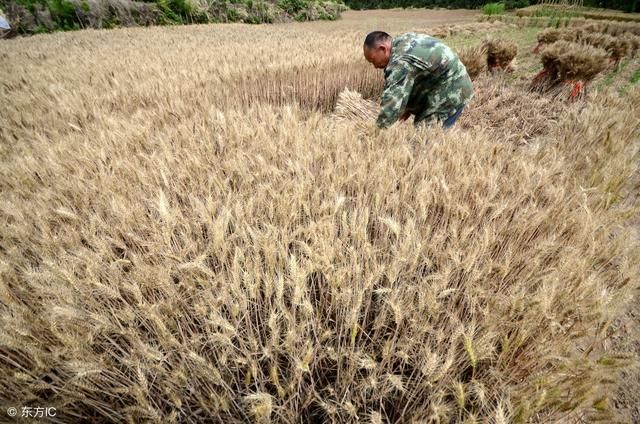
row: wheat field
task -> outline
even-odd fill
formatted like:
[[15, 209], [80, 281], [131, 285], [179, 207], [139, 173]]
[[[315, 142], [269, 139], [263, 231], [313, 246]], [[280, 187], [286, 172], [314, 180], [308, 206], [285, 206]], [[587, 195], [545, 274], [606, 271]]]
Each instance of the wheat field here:
[[[583, 99], [571, 103], [528, 91], [528, 82], [541, 66], [531, 52], [537, 30], [484, 23], [439, 28], [456, 49], [477, 43], [487, 31], [518, 41], [520, 50], [517, 74], [481, 75], [475, 81], [475, 99], [452, 132], [401, 124], [382, 132], [370, 124], [334, 118], [333, 111], [339, 94], [345, 87], [375, 101], [382, 87], [382, 75], [362, 59], [362, 38], [372, 29], [429, 31], [432, 24], [408, 13], [385, 22], [378, 11], [335, 22], [276, 25], [205, 25], [59, 33], [0, 42], [0, 408], [27, 406], [55, 406], [54, 422], [494, 423], [609, 422], [615, 418], [611, 398], [620, 370], [633, 364], [634, 357], [607, 347], [612, 325], [630, 306], [639, 287], [640, 250], [633, 220], [637, 214], [640, 89], [630, 86], [622, 96], [602, 77]], [[631, 59], [613, 75], [624, 83], [640, 61]]]

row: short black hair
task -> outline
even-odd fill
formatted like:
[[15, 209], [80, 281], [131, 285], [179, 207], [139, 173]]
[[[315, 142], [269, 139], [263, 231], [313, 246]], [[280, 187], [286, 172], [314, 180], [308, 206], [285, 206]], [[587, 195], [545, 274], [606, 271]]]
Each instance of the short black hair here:
[[366, 37], [364, 42], [364, 46], [368, 48], [375, 48], [381, 43], [387, 41], [392, 37], [388, 33], [381, 31], [374, 31], [369, 33]]

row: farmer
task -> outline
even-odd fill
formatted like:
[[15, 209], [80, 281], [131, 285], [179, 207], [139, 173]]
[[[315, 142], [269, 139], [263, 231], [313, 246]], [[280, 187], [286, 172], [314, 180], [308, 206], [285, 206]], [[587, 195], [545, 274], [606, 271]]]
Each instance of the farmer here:
[[442, 122], [444, 128], [449, 128], [454, 124], [473, 95], [473, 87], [465, 67], [454, 52], [441, 41], [426, 35], [409, 32], [394, 38], [382, 31], [376, 31], [368, 34], [364, 42], [364, 56], [375, 68], [384, 69], [385, 81], [381, 104], [381, 111], [375, 124], [380, 128], [387, 128], [397, 121], [404, 121], [414, 114], [414, 125], [438, 120]]

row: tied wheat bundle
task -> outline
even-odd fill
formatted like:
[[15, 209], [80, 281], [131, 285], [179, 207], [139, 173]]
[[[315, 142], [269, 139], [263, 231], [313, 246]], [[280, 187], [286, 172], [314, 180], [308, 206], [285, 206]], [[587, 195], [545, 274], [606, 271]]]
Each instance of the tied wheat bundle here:
[[378, 115], [379, 107], [374, 101], [364, 99], [360, 93], [345, 88], [338, 96], [334, 113], [334, 117], [339, 121], [366, 122], [375, 121]]
[[607, 53], [602, 49], [590, 46], [582, 46], [571, 43], [567, 43], [576, 46], [566, 52], [560, 56], [559, 67], [560, 77], [562, 81], [580, 80], [585, 82], [589, 81], [599, 73], [603, 71], [607, 66]]
[[585, 44], [581, 44], [564, 41], [559, 41], [547, 47], [542, 51], [542, 62], [545, 70], [552, 76], [562, 81], [581, 80], [586, 82], [591, 80], [596, 75], [605, 69], [607, 65], [607, 53], [604, 49]]
[[623, 36], [615, 37], [615, 42], [607, 49], [610, 54], [612, 59], [617, 62], [621, 60], [624, 57], [632, 55], [634, 50], [633, 48], [632, 41]]
[[559, 41], [577, 42], [583, 38], [587, 33], [581, 28], [567, 28], [560, 31]]
[[515, 42], [499, 39], [488, 39], [484, 41], [484, 46], [487, 51], [487, 63], [488, 69], [492, 71], [496, 69], [510, 70], [510, 66], [517, 53], [517, 46]]
[[539, 43], [551, 44], [561, 39], [562, 31], [558, 29], [554, 28], [547, 28], [537, 34], [537, 39]]
[[587, 44], [596, 47], [600, 47], [606, 50], [608, 46], [614, 43], [615, 38], [610, 35], [602, 33], [588, 33], [580, 40], [585, 44]]
[[585, 32], [583, 28], [575, 27], [577, 28], [568, 28], [562, 31], [561, 38], [561, 40], [568, 41], [578, 41], [582, 39], [587, 33], [588, 32]]
[[603, 48], [609, 55], [612, 60], [617, 62], [629, 54], [632, 50], [631, 41], [624, 37], [615, 37], [607, 34], [597, 33], [589, 33], [591, 34], [586, 34], [579, 40], [583, 43], [595, 47]]
[[631, 33], [635, 35], [640, 35], [640, 24], [636, 22], [607, 22], [603, 28], [603, 32], [614, 36], [621, 35], [627, 32]]
[[640, 48], [640, 36], [638, 36], [628, 32], [626, 32], [620, 37], [622, 38], [626, 40], [627, 40], [630, 49], [629, 51], [630, 55], [635, 56], [636, 51]]
[[594, 33], [605, 32], [606, 27], [604, 23], [602, 22], [590, 22], [582, 26], [582, 28], [585, 32], [590, 33]]
[[605, 33], [614, 36], [618, 36], [626, 33], [630, 33], [636, 35], [640, 35], [640, 24], [636, 22], [623, 22], [604, 20], [597, 22], [595, 22], [588, 20], [583, 23], [576, 21], [580, 28], [589, 33]]
[[549, 28], [544, 30], [537, 35], [538, 44], [534, 50], [534, 53], [537, 53], [545, 46], [561, 40], [573, 42], [581, 39], [585, 33], [582, 28], [569, 28], [563, 29]]
[[556, 92], [562, 96], [568, 92], [571, 98], [575, 98], [582, 94], [584, 85], [607, 67], [607, 53], [604, 49], [584, 44], [573, 43], [565, 41], [558, 41], [542, 49], [541, 60], [544, 69], [533, 79], [531, 86], [535, 91]]
[[567, 41], [572, 42], [577, 41], [584, 37], [585, 31], [581, 28], [567, 28], [558, 30], [558, 39], [555, 41]]
[[478, 45], [474, 47], [468, 47], [461, 49], [458, 53], [459, 58], [466, 68], [468, 74], [472, 80], [482, 73], [486, 65], [486, 57], [487, 51], [485, 45]]

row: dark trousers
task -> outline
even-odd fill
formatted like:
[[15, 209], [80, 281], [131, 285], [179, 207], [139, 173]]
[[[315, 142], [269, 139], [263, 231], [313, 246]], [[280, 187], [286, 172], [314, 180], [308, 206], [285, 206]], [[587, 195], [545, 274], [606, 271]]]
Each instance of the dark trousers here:
[[464, 106], [461, 107], [461, 108], [456, 111], [453, 115], [446, 119], [443, 123], [443, 128], [448, 129], [452, 127], [455, 123], [463, 111], [464, 110]]
[[[444, 120], [442, 124], [444, 129], [448, 129], [452, 127], [460, 116], [464, 110], [465, 106], [461, 106], [453, 115]], [[433, 115], [429, 116], [422, 116], [416, 115], [416, 119], [414, 121], [414, 125], [418, 126], [419, 125], [425, 123], [428, 125], [432, 122]]]

